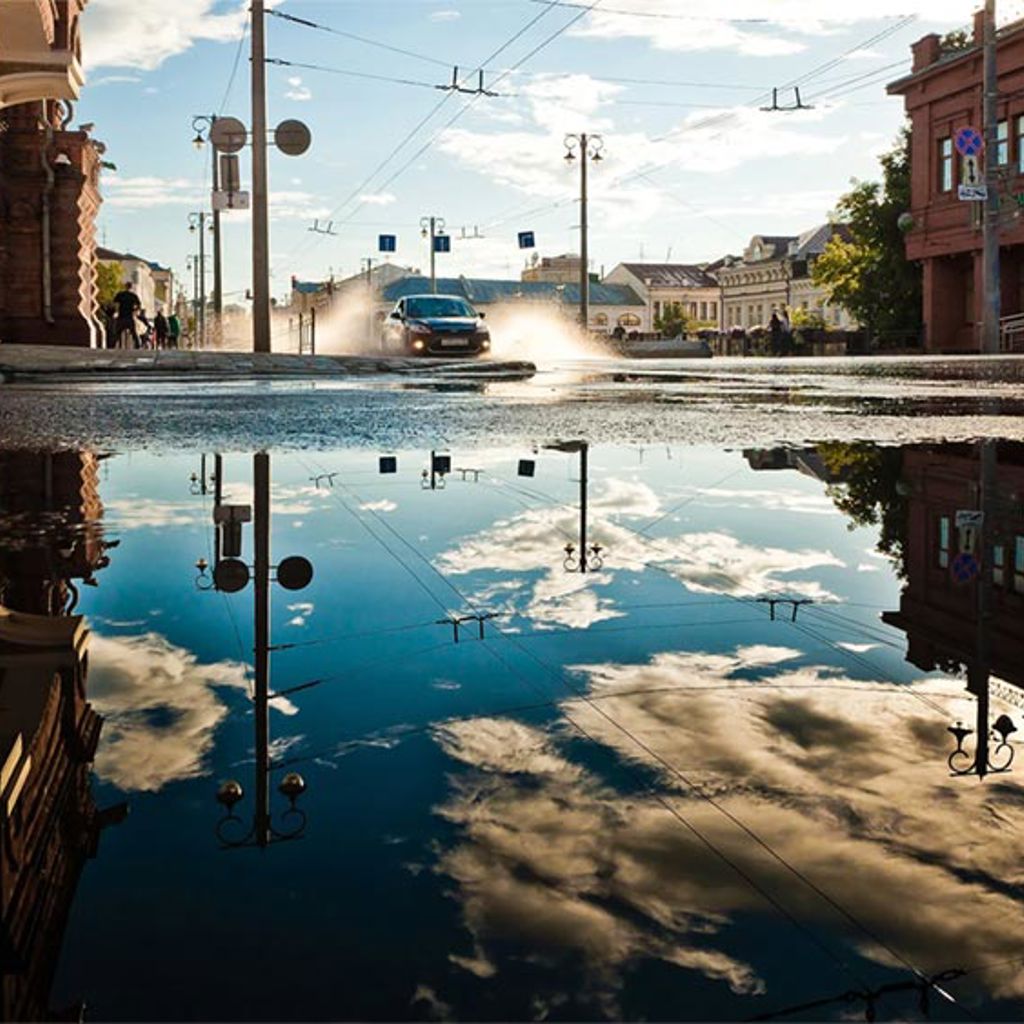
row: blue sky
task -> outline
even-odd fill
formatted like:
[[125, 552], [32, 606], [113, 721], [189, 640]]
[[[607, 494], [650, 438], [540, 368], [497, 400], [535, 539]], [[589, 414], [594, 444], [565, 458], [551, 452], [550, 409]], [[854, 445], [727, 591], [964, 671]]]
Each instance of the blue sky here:
[[[269, 16], [267, 56], [344, 71], [402, 79], [415, 86], [289, 66], [268, 68], [269, 122], [300, 117], [313, 129], [314, 147], [302, 158], [271, 158], [273, 294], [287, 293], [289, 278], [352, 275], [384, 230], [399, 235], [398, 263], [424, 267], [428, 254], [418, 232], [421, 215], [443, 216], [454, 239], [452, 255], [441, 257], [441, 273], [517, 277], [525, 259], [515, 243], [518, 230], [535, 230], [542, 255], [578, 250], [578, 172], [563, 162], [565, 132], [601, 132], [607, 159], [592, 171], [591, 252], [595, 271], [629, 260], [697, 262], [739, 251], [754, 233], [794, 234], [822, 221], [852, 179], [876, 176], [878, 154], [889, 146], [902, 122], [901, 102], [885, 95], [884, 84], [909, 69], [909, 44], [926, 33], [967, 25], [974, 5], [963, 0], [905, 0], [894, 15], [887, 0], [862, 0], [856, 5], [829, 0], [604, 0], [590, 13], [578, 5], [516, 0], [278, 0], [278, 11], [409, 52], [405, 54]], [[100, 235], [107, 245], [171, 265], [181, 275], [195, 243], [187, 228], [187, 214], [208, 203], [209, 154], [191, 146], [191, 115], [215, 111], [249, 121], [247, 13], [240, 4], [188, 0], [140, 6], [132, 0], [92, 0], [84, 18], [83, 36], [88, 78], [75, 122], [93, 121], [118, 171], [104, 173]], [[225, 289], [242, 294], [249, 284], [249, 217], [235, 212], [225, 222]], [[478, 66], [522, 31], [489, 65], [486, 82], [500, 97], [452, 96], [429, 87]], [[802, 95], [815, 109], [799, 113], [763, 113], [764, 90], [802, 78]], [[310, 234], [313, 219], [334, 220], [335, 236]], [[1024, 3], [1003, 0], [1003, 17], [1024, 13]], [[409, 144], [387, 159], [407, 135]]]

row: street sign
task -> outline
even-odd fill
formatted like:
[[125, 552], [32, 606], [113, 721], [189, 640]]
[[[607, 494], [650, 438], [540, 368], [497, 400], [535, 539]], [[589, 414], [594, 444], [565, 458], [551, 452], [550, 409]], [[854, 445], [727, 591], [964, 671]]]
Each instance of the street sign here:
[[532, 249], [536, 247], [535, 234], [532, 230], [518, 233], [519, 249]]
[[958, 197], [960, 201], [979, 202], [987, 201], [988, 197], [988, 190], [986, 185], [969, 185], [961, 184], [958, 188]]
[[238, 153], [243, 149], [248, 140], [248, 133], [242, 122], [232, 117], [218, 117], [210, 131], [210, 140], [216, 150], [222, 153]]
[[451, 249], [451, 236], [443, 234], [437, 234], [434, 239], [434, 253], [450, 253]]
[[232, 192], [222, 191], [212, 192], [212, 207], [214, 211], [221, 212], [232, 210], [248, 210], [250, 206], [250, 193], [239, 191]]
[[982, 133], [977, 129], [971, 126], [966, 126], [957, 130], [954, 139], [954, 143], [957, 150], [962, 156], [975, 156], [981, 152], [984, 146]]
[[950, 571], [954, 580], [959, 583], [965, 583], [975, 578], [980, 570], [980, 564], [977, 558], [968, 552], [960, 552], [951, 564]]
[[966, 528], [981, 529], [984, 521], [984, 512], [977, 510], [957, 510], [955, 518], [955, 524], [958, 529]]
[[297, 120], [290, 119], [281, 122], [274, 131], [274, 139], [276, 147], [284, 154], [290, 156], [302, 156], [310, 147], [312, 139], [309, 128], [303, 123]]
[[970, 155], [962, 158], [961, 165], [961, 184], [969, 186], [975, 186], [983, 184], [983, 181], [977, 156]]
[[379, 252], [393, 253], [397, 251], [397, 236], [391, 235], [385, 235], [383, 234], [379, 236]]

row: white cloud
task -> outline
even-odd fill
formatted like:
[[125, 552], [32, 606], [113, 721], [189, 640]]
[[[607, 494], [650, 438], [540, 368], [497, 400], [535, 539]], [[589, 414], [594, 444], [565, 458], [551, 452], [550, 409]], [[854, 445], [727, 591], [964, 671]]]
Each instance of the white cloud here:
[[103, 175], [101, 184], [105, 205], [130, 210], [142, 210], [168, 206], [194, 206], [203, 202], [205, 197], [205, 190], [201, 182], [184, 178], [166, 178], [155, 176], [123, 177], [115, 172]]
[[[97, 775], [126, 791], [156, 791], [172, 781], [196, 777], [207, 773], [206, 759], [213, 746], [214, 731], [229, 711], [216, 692], [218, 688], [247, 689], [246, 666], [234, 661], [201, 664], [191, 652], [175, 645], [156, 632], [133, 637], [108, 637], [91, 635], [89, 689], [90, 699], [105, 721], [96, 761]], [[294, 715], [295, 707], [286, 701], [274, 701], [275, 710]]]
[[449, 22], [457, 20], [461, 18], [461, 14], [458, 10], [452, 9], [442, 9], [431, 12], [429, 19], [434, 22]]
[[198, 40], [225, 42], [238, 39], [246, 20], [248, 3], [232, 3], [226, 8], [212, 0], [177, 0], [173, 3], [140, 3], [136, 0], [92, 0], [85, 9], [82, 22], [83, 57], [87, 67], [131, 67], [152, 70], [169, 58], [187, 50]]
[[162, 529], [191, 526], [202, 521], [202, 511], [195, 503], [166, 501], [135, 497], [108, 500], [105, 505], [105, 516], [109, 526], [120, 531], [139, 529]]
[[[890, 0], [866, 0], [855, 5], [821, 2], [817, 0], [773, 0], [770, 5], [761, 0], [720, 0], [714, 6], [714, 14], [692, 15], [693, 7], [681, 5], [680, 0], [616, 0], [613, 10], [596, 9], [570, 31], [577, 37], [620, 40], [630, 38], [646, 41], [656, 50], [673, 52], [726, 51], [752, 57], [775, 57], [795, 54], [807, 49], [808, 44], [797, 36], [812, 37], [854, 29], [858, 24], [893, 18]], [[961, 0], [909, 0], [900, 5], [900, 13], [925, 17], [931, 22], [947, 21], [957, 23], [965, 20], [966, 10]]]
[[290, 77], [288, 80], [289, 89], [284, 94], [285, 98], [298, 102], [303, 102], [311, 100], [313, 96], [312, 92], [309, 87], [303, 84], [303, 80], [299, 77]]
[[315, 610], [315, 605], [310, 602], [298, 602], [287, 605], [287, 610], [296, 614], [288, 623], [289, 626], [300, 628], [305, 626]]
[[365, 511], [386, 512], [392, 512], [397, 510], [398, 506], [396, 503], [388, 499], [382, 499], [377, 501], [365, 502], [359, 505], [360, 509]]
[[358, 201], [364, 205], [387, 206], [393, 204], [397, 198], [394, 194], [387, 192], [380, 192], [382, 193], [360, 195]]

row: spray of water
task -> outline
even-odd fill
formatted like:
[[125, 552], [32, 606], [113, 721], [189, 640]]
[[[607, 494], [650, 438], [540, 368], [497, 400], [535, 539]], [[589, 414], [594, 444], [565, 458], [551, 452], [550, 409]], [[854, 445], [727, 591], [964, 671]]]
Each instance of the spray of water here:
[[526, 306], [514, 302], [487, 308], [487, 320], [492, 334], [492, 353], [494, 358], [513, 360], [528, 360], [540, 366], [570, 360], [589, 360], [609, 358], [609, 350], [587, 336], [555, 308], [538, 304]]

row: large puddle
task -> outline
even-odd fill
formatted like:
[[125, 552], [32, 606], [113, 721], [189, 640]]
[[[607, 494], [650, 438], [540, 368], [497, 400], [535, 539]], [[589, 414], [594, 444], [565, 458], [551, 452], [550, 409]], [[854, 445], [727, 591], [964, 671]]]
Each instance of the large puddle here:
[[[564, 442], [527, 436], [502, 447], [321, 447], [314, 451], [212, 452], [0, 451], [0, 683], [3, 807], [4, 1016], [13, 1020], [79, 1012], [97, 1020], [512, 1019], [1018, 1019], [1024, 1009], [1020, 770], [1007, 771], [1024, 693], [1024, 444], [1009, 443], [761, 448]], [[963, 722], [962, 756], [948, 727]]]

